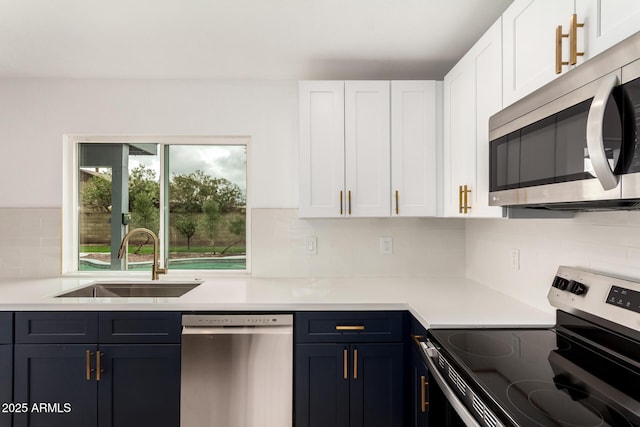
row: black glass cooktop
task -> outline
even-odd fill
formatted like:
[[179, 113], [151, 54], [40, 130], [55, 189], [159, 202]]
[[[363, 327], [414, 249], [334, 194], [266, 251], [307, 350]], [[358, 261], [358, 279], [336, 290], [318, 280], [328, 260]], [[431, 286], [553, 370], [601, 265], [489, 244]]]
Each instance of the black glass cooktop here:
[[614, 359], [599, 349], [589, 347], [552, 330], [542, 329], [509, 330], [504, 329], [450, 330], [431, 330], [430, 335], [443, 354], [468, 384], [507, 426], [601, 427], [640, 427], [640, 371], [628, 361]]

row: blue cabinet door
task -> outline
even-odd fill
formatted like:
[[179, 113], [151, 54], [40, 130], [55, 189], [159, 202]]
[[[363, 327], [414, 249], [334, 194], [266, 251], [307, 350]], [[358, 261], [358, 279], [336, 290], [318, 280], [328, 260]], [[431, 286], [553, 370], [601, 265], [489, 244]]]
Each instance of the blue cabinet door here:
[[352, 373], [350, 383], [350, 400], [351, 404], [350, 413], [350, 427], [394, 427], [403, 425], [403, 407], [404, 403], [403, 394], [403, 343], [366, 343], [364, 344], [351, 344], [351, 352], [353, 361], [351, 369]]
[[295, 349], [295, 391], [294, 395], [295, 421], [296, 427], [349, 427], [349, 346], [342, 344], [323, 344], [296, 344]]
[[[0, 404], [8, 403], [8, 404], [13, 402], [12, 394], [13, 382], [13, 345], [9, 344], [0, 345]], [[11, 427], [12, 416], [8, 406], [0, 409], [0, 427]], [[8, 412], [1, 412], [5, 408]]]
[[412, 384], [411, 391], [411, 401], [412, 427], [427, 427], [429, 422], [429, 379], [427, 367], [422, 357], [421, 351], [414, 345], [412, 345], [412, 359], [411, 380]]
[[14, 427], [88, 427], [95, 426], [97, 421], [97, 390], [98, 384], [95, 380], [94, 359], [87, 359], [87, 350], [90, 355], [95, 355], [97, 345], [77, 344], [68, 345], [60, 344], [31, 344], [25, 345], [15, 344], [14, 377], [15, 381], [13, 402], [28, 404], [28, 413], [14, 414]]
[[101, 357], [101, 367], [103, 371], [98, 391], [100, 405], [98, 427], [143, 427], [148, 426], [179, 427], [180, 421], [180, 344], [158, 345], [117, 345], [101, 345], [98, 350]]

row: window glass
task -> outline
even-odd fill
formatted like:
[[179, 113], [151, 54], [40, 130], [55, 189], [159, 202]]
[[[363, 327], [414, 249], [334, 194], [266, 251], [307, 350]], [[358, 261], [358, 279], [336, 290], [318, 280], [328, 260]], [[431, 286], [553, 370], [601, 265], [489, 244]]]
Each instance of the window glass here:
[[246, 269], [246, 147], [225, 145], [208, 146], [200, 145], [167, 145], [168, 213], [168, 242], [169, 266], [173, 269]]
[[[171, 269], [225, 269], [246, 270], [246, 145], [181, 145], [138, 143], [80, 143], [78, 149], [78, 234], [79, 238], [78, 269], [82, 271], [113, 270], [151, 270], [154, 242], [146, 232], [131, 233], [126, 253], [119, 259], [118, 251], [125, 235], [138, 228], [147, 229], [162, 237], [159, 250]], [[165, 165], [161, 167], [160, 151], [163, 151]]]

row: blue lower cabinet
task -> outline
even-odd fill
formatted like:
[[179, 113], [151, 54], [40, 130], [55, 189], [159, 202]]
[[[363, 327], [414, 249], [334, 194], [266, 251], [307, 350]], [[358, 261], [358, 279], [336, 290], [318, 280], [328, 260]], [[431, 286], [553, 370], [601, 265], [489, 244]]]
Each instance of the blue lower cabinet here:
[[12, 392], [13, 386], [13, 345], [9, 344], [0, 344], [0, 406], [0, 427], [11, 427], [12, 423], [12, 416], [9, 405], [13, 402]]
[[101, 345], [99, 349], [101, 356], [101, 366], [104, 371], [98, 390], [98, 427], [131, 427], [180, 426], [180, 344], [170, 345]]
[[403, 343], [398, 343], [319, 344], [297, 344], [295, 359], [295, 415], [296, 427], [395, 427], [403, 425]]
[[[180, 328], [180, 313], [150, 313], [106, 312], [100, 313], [27, 312], [16, 314], [16, 341], [13, 362], [13, 401], [14, 405], [13, 427], [157, 427], [180, 427], [180, 334], [174, 332]], [[0, 375], [3, 369], [2, 348], [0, 344]], [[0, 378], [0, 397], [5, 383]]]
[[346, 360], [350, 346], [341, 344], [297, 344], [295, 348], [295, 427], [349, 427], [350, 398], [350, 385], [348, 367]]
[[15, 348], [14, 375], [14, 405], [21, 405], [14, 408], [14, 427], [58, 427], [91, 426], [96, 424], [97, 416], [97, 396], [98, 384], [95, 380], [95, 372], [91, 372], [91, 361], [87, 359], [87, 352], [95, 355], [97, 347], [83, 344], [36, 344], [22, 345], [16, 344]]

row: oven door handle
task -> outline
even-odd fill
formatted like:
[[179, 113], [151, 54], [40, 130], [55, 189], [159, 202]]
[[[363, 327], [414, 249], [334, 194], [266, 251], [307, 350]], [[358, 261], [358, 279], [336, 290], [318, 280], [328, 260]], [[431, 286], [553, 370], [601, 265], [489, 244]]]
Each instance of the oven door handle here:
[[[430, 341], [425, 342], [420, 342], [420, 346], [424, 357], [423, 357], [427, 364], [430, 376], [436, 380], [436, 382], [447, 399], [458, 415], [467, 427], [482, 427], [458, 398], [439, 371], [435, 363], [432, 359], [435, 355], [439, 354], [437, 350]], [[434, 354], [434, 356], [429, 356], [430, 354]]]
[[597, 89], [589, 110], [587, 121], [587, 130], [586, 134], [588, 153], [596, 176], [604, 190], [610, 190], [614, 188], [618, 185], [618, 178], [613, 172], [607, 160], [604, 144], [603, 132], [604, 118], [607, 102], [613, 90], [618, 85], [618, 78], [616, 74], [605, 76]]

